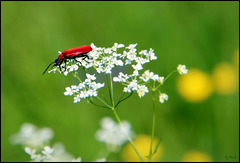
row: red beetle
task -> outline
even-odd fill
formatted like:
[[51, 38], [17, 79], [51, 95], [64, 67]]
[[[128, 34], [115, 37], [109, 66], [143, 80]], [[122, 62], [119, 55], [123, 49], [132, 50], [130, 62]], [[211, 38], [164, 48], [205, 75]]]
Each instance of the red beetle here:
[[62, 72], [60, 65], [61, 65], [64, 60], [65, 63], [65, 71], [66, 69], [66, 59], [73, 59], [81, 64], [81, 62], [77, 61], [76, 58], [79, 57], [83, 57], [83, 61], [86, 58], [90, 59], [89, 58], [87, 54], [88, 52], [92, 51], [92, 48], [89, 46], [81, 46], [79, 47], [78, 47], [70, 49], [64, 51], [59, 55], [57, 59], [48, 66], [43, 73], [44, 74], [50, 66], [51, 65], [54, 63], [54, 66], [59, 66], [60, 71]]

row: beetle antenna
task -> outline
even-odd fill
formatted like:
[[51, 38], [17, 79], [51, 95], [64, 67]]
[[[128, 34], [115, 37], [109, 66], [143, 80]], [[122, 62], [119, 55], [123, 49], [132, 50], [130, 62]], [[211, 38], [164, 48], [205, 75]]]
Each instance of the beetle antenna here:
[[45, 70], [42, 75], [44, 75], [48, 68], [54, 63], [56, 62], [52, 62]]

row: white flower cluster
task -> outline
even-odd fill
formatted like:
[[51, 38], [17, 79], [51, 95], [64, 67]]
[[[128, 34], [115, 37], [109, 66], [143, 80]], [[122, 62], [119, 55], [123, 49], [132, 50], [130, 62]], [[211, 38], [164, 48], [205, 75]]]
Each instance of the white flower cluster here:
[[29, 147], [25, 147], [25, 149], [24, 149], [27, 154], [30, 155], [31, 161], [34, 162], [81, 162], [81, 157], [79, 157], [75, 159], [69, 154], [66, 152], [64, 146], [62, 144], [58, 143], [59, 144], [55, 144], [53, 148], [52, 148], [48, 146], [44, 146], [41, 152], [42, 153], [37, 153], [37, 150]]
[[[151, 47], [148, 53], [147, 50], [143, 50], [137, 54], [136, 49], [137, 44], [131, 44], [127, 47], [124, 46], [126, 45], [115, 43], [112, 47], [108, 48], [103, 47], [96, 47], [92, 42], [91, 46], [93, 50], [87, 54], [90, 58], [91, 59], [83, 58], [76, 58], [77, 60], [81, 62], [81, 64], [72, 59], [68, 60], [67, 64], [66, 71], [64, 70], [65, 68], [65, 63], [61, 63], [63, 64], [61, 66], [64, 71], [65, 76], [66, 75], [70, 72], [77, 70], [80, 66], [82, 66], [86, 68], [94, 67], [97, 71], [99, 73], [111, 73], [112, 69], [116, 66], [121, 66], [131, 64], [132, 62], [139, 63], [136, 68], [138, 70], [142, 69], [141, 65], [145, 64], [151, 60], [156, 60], [157, 58]], [[118, 49], [122, 48], [125, 47], [125, 50], [121, 53], [117, 53]], [[51, 70], [47, 72], [51, 73], [49, 72], [53, 72], [55, 73], [58, 68], [59, 67], [56, 67]]]
[[[142, 65], [146, 63], [150, 62], [150, 60], [156, 60], [157, 58], [155, 55], [154, 51], [151, 47], [149, 51], [145, 50], [143, 50], [138, 53], [136, 48], [137, 44], [130, 44], [130, 45], [126, 47], [122, 44], [114, 43], [114, 46], [110, 48], [106, 48], [96, 47], [92, 42], [91, 46], [93, 49], [89, 54], [92, 58], [92, 63], [91, 63], [96, 69], [98, 73], [111, 73], [112, 69], [116, 66], [121, 66], [125, 65], [132, 64], [132, 66], [135, 70], [135, 75], [139, 74], [138, 73], [137, 71], [143, 69]], [[118, 48], [122, 48], [125, 47], [125, 51], [124, 49], [122, 53], [117, 53]]]
[[119, 77], [114, 77], [113, 80], [115, 82], [120, 82], [124, 85], [127, 86], [122, 90], [125, 92], [137, 91], [138, 94], [140, 98], [144, 96], [145, 94], [149, 92], [148, 87], [146, 86], [150, 79], [151, 80], [156, 81], [160, 84], [162, 85], [163, 83], [164, 77], [158, 77], [160, 76], [153, 74], [155, 73], [148, 71], [150, 70], [147, 70], [142, 74], [140, 76], [137, 68], [139, 63], [138, 63], [135, 68], [135, 65], [133, 65], [134, 70], [133, 74], [129, 75], [127, 74], [123, 74], [121, 71], [118, 76]]
[[[105, 48], [97, 47], [92, 43], [91, 46], [93, 50], [92, 51], [88, 53], [88, 55], [90, 58], [91, 59], [84, 58], [84, 59], [80, 57], [75, 59], [80, 62], [76, 62], [73, 58], [72, 60], [68, 60], [66, 70], [65, 69], [65, 63], [62, 63], [61, 66], [62, 70], [64, 70], [64, 75], [66, 75], [70, 72], [75, 71], [80, 67], [78, 66], [84, 66], [82, 67], [89, 68], [94, 67], [97, 71], [99, 73], [111, 73], [112, 68], [114, 68], [116, 64], [116, 66], [123, 66], [123, 63], [121, 59], [120, 59], [122, 55], [117, 53], [117, 49], [120, 48], [124, 47], [124, 45], [122, 44], [114, 43], [113, 47], [109, 48]], [[49, 72], [53, 72], [55, 73], [58, 68], [59, 67], [55, 67], [51, 70], [47, 72], [51, 73]], [[59, 54], [61, 54], [60, 51]]]
[[46, 128], [39, 129], [35, 126], [29, 123], [26, 123], [21, 126], [19, 133], [15, 134], [10, 137], [10, 142], [14, 144], [21, 144], [24, 146], [38, 147], [43, 145], [44, 144], [48, 143], [53, 137], [54, 134], [53, 131], [49, 128], [44, 127]]
[[[107, 48], [103, 47], [96, 47], [92, 42], [91, 46], [93, 50], [88, 53], [89, 59], [85, 58], [75, 58], [82, 63], [81, 64], [72, 59], [73, 60], [68, 60], [66, 70], [63, 75], [66, 75], [70, 72], [78, 70], [79, 66], [83, 66], [87, 69], [90, 68], [94, 68], [98, 73], [102, 73], [107, 74], [112, 73], [112, 69], [118, 66], [130, 65], [133, 70], [132, 74], [124, 74], [123, 72], [119, 72], [119, 74], [117, 77], [113, 77], [113, 81], [122, 83], [124, 85], [123, 92], [129, 92], [136, 91], [141, 99], [146, 93], [152, 91], [156, 91], [159, 86], [163, 85], [164, 77], [159, 75], [155, 74], [149, 70], [142, 72], [144, 64], [157, 59], [155, 55], [154, 51], [151, 47], [149, 50], [142, 50], [138, 53], [136, 48], [137, 44], [131, 44], [125, 48], [125, 45], [116, 43], [111, 47]], [[78, 85], [72, 85], [71, 87], [67, 87], [64, 93], [66, 95], [74, 95], [74, 103], [80, 102], [80, 98], [86, 98], [94, 96], [97, 96], [97, 89], [98, 89], [104, 86], [104, 83], [91, 82], [97, 78], [93, 75], [87, 74], [87, 78], [90, 76], [90, 79], [87, 79]], [[179, 65], [176, 70], [182, 75], [188, 72], [185, 65]], [[159, 91], [159, 101], [162, 103], [167, 100], [168, 100], [168, 96], [166, 94]], [[58, 67], [53, 68], [55, 69], [48, 71], [51, 72], [56, 72]], [[64, 68], [65, 63], [61, 64], [63, 70]], [[118, 52], [120, 48], [122, 52]], [[90, 82], [86, 81], [87, 80], [91, 80]], [[153, 85], [150, 85], [152, 81]]]
[[164, 93], [160, 93], [159, 100], [161, 103], [165, 103], [163, 102], [168, 100], [168, 95]]
[[[30, 155], [31, 161], [32, 162], [81, 162], [81, 156], [76, 159], [70, 154], [66, 151], [63, 144], [61, 143], [55, 143], [52, 148], [50, 148], [52, 147], [45, 145], [50, 143], [50, 141], [53, 137], [53, 133], [52, 129], [48, 128], [44, 127], [46, 128], [39, 129], [35, 126], [34, 125], [29, 123], [26, 123], [21, 126], [19, 133], [15, 134], [10, 137], [10, 142], [14, 144], [21, 144], [25, 147], [24, 149], [27, 154]], [[97, 162], [105, 162], [106, 160], [105, 158], [101, 158], [94, 161]]]
[[97, 47], [92, 43], [91, 46], [93, 50], [89, 53], [89, 55], [92, 59], [89, 67], [89, 64], [87, 68], [93, 66], [99, 74], [100, 73], [111, 73], [112, 69], [116, 66], [123, 66], [124, 63], [123, 62], [121, 59], [121, 57], [122, 55], [117, 53], [117, 49], [119, 48], [123, 48], [125, 46], [122, 44], [115, 43], [113, 47], [109, 48], [105, 48]]
[[96, 139], [101, 142], [103, 142], [107, 144], [109, 150], [113, 151], [123, 144], [128, 141], [128, 139], [127, 135], [130, 135], [128, 136], [133, 137], [133, 132], [131, 129], [131, 125], [126, 121], [122, 121], [122, 127], [121, 125], [116, 123], [110, 117], [106, 117], [101, 120], [101, 129], [97, 131], [96, 135]]
[[187, 74], [188, 72], [188, 70], [187, 70], [185, 65], [180, 65], [182, 64], [178, 65], [177, 70], [178, 71], [180, 75]]
[[159, 75], [155, 74], [149, 70], [144, 71], [141, 75], [139, 71], [143, 69], [143, 65], [146, 63], [150, 62], [152, 60], [156, 60], [157, 58], [155, 55], [154, 51], [151, 47], [149, 51], [145, 50], [141, 50], [138, 54], [136, 48], [135, 48], [137, 44], [131, 44], [125, 48], [130, 50], [128, 52], [124, 51], [120, 58], [126, 58], [125, 63], [125, 65], [131, 64], [133, 70], [132, 74], [125, 74], [122, 72], [119, 73], [118, 77], [114, 77], [113, 80], [115, 82], [120, 82], [125, 86], [123, 89], [124, 92], [129, 92], [136, 91], [141, 99], [145, 94], [149, 92], [149, 88], [147, 84], [152, 80], [155, 84], [156, 80], [159, 84], [159, 85], [163, 85], [164, 77], [159, 77]]
[[70, 87], [66, 87], [66, 92], [64, 92], [64, 95], [70, 95], [68, 96], [74, 95], [74, 103], [80, 102], [81, 98], [85, 98], [95, 96], [97, 96], [97, 90], [103, 87], [104, 87], [104, 83], [97, 83], [93, 80], [96, 80], [95, 73], [94, 75], [86, 74], [86, 78], [87, 77], [84, 82], [82, 82], [78, 85], [73, 85]]

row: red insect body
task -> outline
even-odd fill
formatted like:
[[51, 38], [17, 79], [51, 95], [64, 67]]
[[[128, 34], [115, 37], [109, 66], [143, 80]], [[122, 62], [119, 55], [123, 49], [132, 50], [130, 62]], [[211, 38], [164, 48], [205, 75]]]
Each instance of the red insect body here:
[[[77, 55], [78, 55], [90, 52], [91, 50], [92, 52], [92, 48], [89, 46], [80, 46], [82, 47], [78, 47], [66, 50], [62, 52], [62, 53], [65, 58], [69, 58], [74, 57]], [[61, 57], [63, 56], [58, 56]]]
[[89, 46], [81, 46], [79, 47], [78, 47], [70, 49], [64, 51], [59, 55], [57, 59], [48, 66], [43, 73], [44, 74], [50, 66], [52, 64], [54, 64], [54, 66], [59, 66], [60, 71], [62, 72], [61, 69], [60, 65], [61, 65], [64, 60], [65, 63], [65, 71], [66, 69], [66, 59], [73, 59], [81, 64], [81, 62], [76, 60], [77, 57], [83, 57], [83, 61], [86, 58], [90, 59], [89, 58], [87, 54], [88, 52], [92, 51], [92, 48]]

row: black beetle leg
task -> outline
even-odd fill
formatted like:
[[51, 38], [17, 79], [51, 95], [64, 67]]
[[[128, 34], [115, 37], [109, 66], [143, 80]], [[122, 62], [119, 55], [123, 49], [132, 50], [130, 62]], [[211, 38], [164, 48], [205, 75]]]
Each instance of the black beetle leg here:
[[83, 60], [88, 63], [90, 63], [84, 59], [88, 58], [89, 60], [89, 56], [85, 54], [81, 57], [84, 57]]
[[[62, 73], [61, 65], [63, 61], [66, 63], [65, 64], [67, 63], [66, 62], [67, 61], [63, 60], [62, 59], [58, 65], [61, 72]], [[66, 71], [66, 68], [65, 69]], [[65, 66], [66, 66], [66, 65], [65, 65]]]
[[72, 58], [77, 62], [78, 62], [82, 65], [83, 64], [79, 61], [75, 59], [77, 58]]
[[62, 74], [61, 66], [59, 64], [59, 68]]
[[65, 66], [65, 70], [63, 71], [66, 71], [66, 60], [64, 58]]

